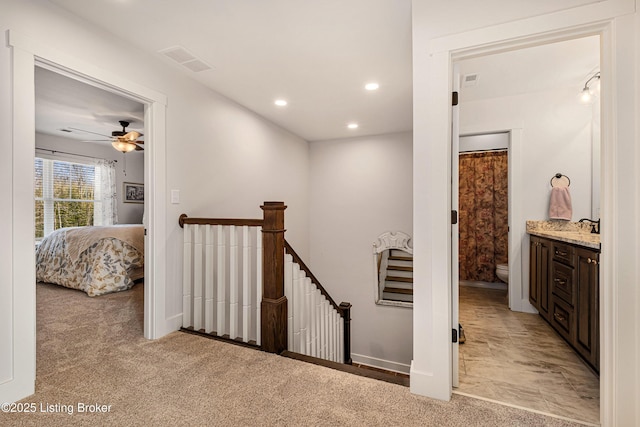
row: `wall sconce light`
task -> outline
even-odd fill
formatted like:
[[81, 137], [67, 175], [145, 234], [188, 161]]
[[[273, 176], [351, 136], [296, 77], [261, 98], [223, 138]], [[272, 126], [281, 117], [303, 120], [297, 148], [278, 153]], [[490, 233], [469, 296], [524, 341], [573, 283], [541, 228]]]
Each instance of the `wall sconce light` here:
[[592, 84], [594, 80], [597, 82], [597, 87], [599, 92], [600, 82], [600, 72], [597, 72], [587, 80], [581, 92], [580, 99], [582, 103], [589, 104], [593, 101], [594, 93], [592, 90], [590, 85]]

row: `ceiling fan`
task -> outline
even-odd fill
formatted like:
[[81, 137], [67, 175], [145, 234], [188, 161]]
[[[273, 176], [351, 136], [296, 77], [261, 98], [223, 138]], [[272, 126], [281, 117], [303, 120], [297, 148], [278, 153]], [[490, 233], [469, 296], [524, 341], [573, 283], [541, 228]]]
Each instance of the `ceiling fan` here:
[[[112, 131], [110, 137], [105, 135], [97, 134], [109, 139], [105, 140], [99, 140], [87, 141], [87, 142], [110, 141], [112, 145], [115, 149], [124, 153], [136, 150], [140, 151], [145, 149], [141, 146], [145, 143], [137, 139], [144, 135], [134, 130], [128, 131], [125, 129], [130, 125], [129, 121], [122, 120], [118, 122], [122, 126], [122, 130]], [[92, 133], [96, 134], [95, 132], [81, 130], [84, 132]]]

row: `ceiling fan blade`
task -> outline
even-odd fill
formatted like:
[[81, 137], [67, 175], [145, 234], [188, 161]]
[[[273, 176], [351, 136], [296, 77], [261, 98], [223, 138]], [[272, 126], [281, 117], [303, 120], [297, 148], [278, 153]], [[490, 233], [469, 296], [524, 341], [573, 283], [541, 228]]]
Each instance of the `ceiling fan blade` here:
[[101, 136], [107, 138], [111, 138], [111, 136], [98, 133], [91, 131], [81, 129], [73, 127], [68, 127], [68, 129], [70, 129], [82, 132], [89, 133]]
[[135, 151], [144, 151], [144, 148], [138, 145], [136, 145]]

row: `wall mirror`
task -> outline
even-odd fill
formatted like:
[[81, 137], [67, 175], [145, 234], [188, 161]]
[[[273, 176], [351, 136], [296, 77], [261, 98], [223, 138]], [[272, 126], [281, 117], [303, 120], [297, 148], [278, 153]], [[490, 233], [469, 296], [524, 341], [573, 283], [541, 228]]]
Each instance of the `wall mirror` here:
[[413, 249], [411, 245], [411, 237], [403, 232], [397, 231], [395, 232], [386, 232], [380, 235], [373, 244], [373, 258], [375, 303], [379, 305], [385, 305], [405, 307], [412, 307], [413, 303]]

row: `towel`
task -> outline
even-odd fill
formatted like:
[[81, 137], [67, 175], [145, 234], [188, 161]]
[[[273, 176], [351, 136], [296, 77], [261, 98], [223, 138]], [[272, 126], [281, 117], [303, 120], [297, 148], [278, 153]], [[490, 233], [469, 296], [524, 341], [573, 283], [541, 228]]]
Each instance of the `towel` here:
[[549, 218], [552, 219], [571, 220], [572, 214], [572, 207], [571, 198], [568, 187], [552, 187], [550, 199], [549, 212]]

